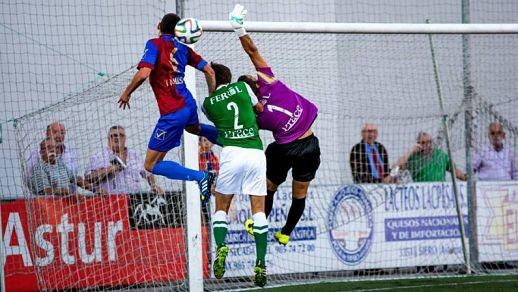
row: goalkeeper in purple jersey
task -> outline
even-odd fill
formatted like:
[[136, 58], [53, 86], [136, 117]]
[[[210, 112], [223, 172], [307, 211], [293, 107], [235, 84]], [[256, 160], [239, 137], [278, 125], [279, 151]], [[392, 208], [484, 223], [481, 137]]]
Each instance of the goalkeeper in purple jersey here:
[[[257, 71], [257, 79], [250, 75], [241, 76], [238, 80], [249, 84], [264, 107], [264, 111], [256, 116], [259, 128], [272, 131], [275, 141], [266, 148], [267, 170], [267, 195], [265, 203], [265, 212], [267, 217], [270, 213], [273, 205], [273, 198], [278, 186], [286, 180], [288, 171], [292, 169], [293, 182], [292, 187], [292, 201], [285, 225], [280, 231], [274, 233], [274, 236], [279, 243], [286, 245], [289, 241], [290, 235], [301, 217], [305, 208], [305, 201], [310, 181], [314, 179], [317, 170], [320, 164], [320, 153], [319, 142], [311, 128], [317, 116], [318, 110], [315, 105], [277, 79], [254, 43], [243, 27], [243, 21], [246, 11], [243, 6], [237, 4], [230, 14], [230, 22], [239, 37], [243, 48], [250, 58]], [[244, 227], [250, 232], [253, 226], [253, 220], [247, 220]]]

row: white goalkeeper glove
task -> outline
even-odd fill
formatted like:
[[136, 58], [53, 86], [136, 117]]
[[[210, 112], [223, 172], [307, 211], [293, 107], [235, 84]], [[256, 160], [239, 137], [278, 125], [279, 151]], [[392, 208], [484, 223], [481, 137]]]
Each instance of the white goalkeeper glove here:
[[238, 4], [236, 4], [232, 12], [229, 13], [229, 20], [234, 30], [238, 36], [239, 37], [241, 37], [247, 34], [247, 33], [243, 25], [243, 21], [247, 11], [242, 5]]

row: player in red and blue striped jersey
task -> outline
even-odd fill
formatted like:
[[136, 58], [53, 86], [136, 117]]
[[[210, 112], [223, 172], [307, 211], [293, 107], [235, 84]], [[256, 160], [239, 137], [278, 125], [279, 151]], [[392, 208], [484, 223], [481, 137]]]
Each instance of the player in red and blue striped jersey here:
[[132, 80], [120, 97], [118, 103], [121, 108], [130, 108], [130, 95], [149, 77], [151, 86], [156, 97], [160, 113], [160, 117], [149, 141], [144, 165], [145, 169], [155, 174], [165, 176], [171, 179], [197, 181], [200, 187], [202, 202], [207, 202], [210, 197], [210, 189], [213, 178], [210, 173], [189, 169], [176, 162], [163, 160], [168, 151], [179, 146], [184, 129], [191, 133], [206, 137], [216, 144], [217, 130], [212, 126], [199, 123], [196, 102], [188, 89], [184, 81], [186, 65], [189, 65], [203, 72], [205, 75], [210, 94], [215, 88], [215, 76], [210, 64], [190, 48], [174, 38], [174, 28], [180, 19], [176, 14], [170, 13], [164, 16], [158, 25], [159, 37], [148, 40], [146, 44], [144, 54], [137, 67], [138, 71], [134, 76]]

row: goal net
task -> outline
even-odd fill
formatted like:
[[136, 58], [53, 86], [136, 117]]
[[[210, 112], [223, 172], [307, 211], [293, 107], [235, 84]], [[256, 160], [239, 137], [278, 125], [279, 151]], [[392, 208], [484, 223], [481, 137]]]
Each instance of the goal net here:
[[[0, 164], [1, 234], [2, 283], [7, 291], [72, 290], [83, 289], [94, 290], [139, 288], [145, 290], [161, 286], [176, 290], [187, 290], [189, 260], [187, 258], [185, 184], [156, 176], [153, 180], [143, 169], [143, 160], [148, 140], [159, 116], [154, 95], [147, 83], [132, 95], [131, 110], [118, 109], [117, 98], [136, 72], [135, 65], [141, 56], [146, 40], [156, 35], [156, 24], [166, 12], [174, 11], [174, 3], [165, 2], [119, 1], [97, 3], [33, 1], [29, 4], [17, 1], [0, 4], [2, 17], [0, 45], [3, 51], [1, 65], [9, 74], [1, 81], [3, 92], [0, 110]], [[44, 159], [41, 149], [46, 150], [55, 144], [41, 144], [49, 136], [64, 143], [62, 158], [68, 171], [55, 171], [41, 163]], [[105, 170], [114, 165], [112, 146], [123, 141], [127, 151], [126, 168], [114, 174]], [[103, 175], [87, 189], [74, 186], [78, 177], [90, 177], [94, 171]], [[167, 158], [184, 164], [184, 149], [178, 148], [168, 153]], [[45, 195], [45, 181], [51, 181], [52, 191], [63, 195]], [[165, 193], [160, 197], [151, 191], [154, 183]], [[64, 195], [61, 189], [67, 189], [70, 195]], [[202, 226], [202, 235], [206, 236], [206, 228]]]
[[[284, 225], [291, 202], [291, 173], [277, 193], [269, 220], [269, 242], [267, 256], [268, 285], [302, 284], [316, 281], [373, 280], [389, 278], [455, 276], [470, 271], [493, 274], [516, 274], [518, 257], [518, 187], [515, 161], [518, 150], [518, 77], [517, 34], [459, 35], [433, 35], [438, 74], [434, 71], [430, 43], [426, 34], [249, 33], [279, 80], [316, 104], [320, 111], [313, 128], [320, 143], [322, 163], [309, 189], [305, 211], [287, 246], [279, 245], [271, 236]], [[189, 289], [188, 280], [200, 276], [206, 290], [226, 290], [252, 287], [255, 248], [253, 239], [244, 232], [243, 222], [251, 217], [248, 197], [236, 195], [229, 214], [228, 255], [225, 278], [216, 280], [210, 269], [216, 252], [211, 233], [210, 208], [202, 208], [201, 244], [194, 255], [202, 260], [201, 274], [189, 275], [189, 266], [196, 262], [188, 257], [187, 221], [200, 214], [187, 214], [186, 184], [158, 177], [150, 184], [149, 175], [139, 167], [158, 114], [152, 91], [147, 84], [133, 94], [130, 111], [119, 110], [116, 100], [132, 77], [146, 40], [156, 35], [155, 24], [165, 12], [176, 11], [175, 2], [161, 1], [115, 1], [93, 5], [75, 1], [65, 5], [38, 1], [30, 5], [21, 2], [0, 4], [3, 16], [1, 47], [10, 53], [0, 63], [9, 73], [1, 82], [5, 95], [4, 107], [0, 109], [0, 154], [4, 162], [0, 167], [1, 210], [4, 274], [7, 289], [49, 290], [86, 289]], [[344, 5], [343, 1], [263, 1], [246, 3], [251, 21], [288, 21], [371, 22], [420, 22], [429, 17], [434, 22], [459, 23], [461, 8], [445, 0], [440, 3], [381, 5], [376, 0]], [[63, 136], [74, 178], [91, 176], [93, 171], [112, 166], [113, 156], [104, 154], [122, 134], [137, 171], [118, 181], [108, 175], [87, 188], [71, 188], [80, 195], [37, 195], [36, 181], [47, 178], [34, 175], [35, 164], [41, 160], [40, 146], [56, 122], [65, 127], [65, 134], [58, 125], [57, 135]], [[194, 47], [205, 59], [225, 64], [232, 69], [233, 78], [255, 72], [234, 33], [210, 31], [210, 27]], [[478, 1], [471, 9], [475, 22], [513, 22], [518, 9], [513, 2]], [[177, 1], [185, 15], [205, 20], [222, 20], [235, 3]], [[481, 179], [477, 157], [490, 150], [493, 133], [504, 142], [507, 157], [486, 155], [484, 160], [503, 175], [509, 172], [514, 180], [498, 181]], [[461, 243], [457, 208], [448, 160], [453, 159], [462, 179], [477, 165], [477, 172], [457, 184], [467, 243]], [[451, 148], [449, 156], [435, 77], [440, 77]], [[169, 153], [167, 159], [185, 163], [196, 161], [199, 157], [185, 155], [191, 149], [179, 148]], [[204, 77], [198, 74], [190, 89], [196, 88], [198, 105], [207, 94]], [[412, 150], [418, 141], [433, 150], [433, 158]], [[377, 143], [375, 149], [360, 142], [370, 138], [382, 144], [387, 156]], [[265, 146], [274, 141], [270, 133], [260, 133]], [[150, 185], [158, 185], [166, 194], [157, 197]], [[37, 35], [27, 26], [39, 26]], [[101, 193], [101, 184], [112, 194]]]
[[[470, 269], [474, 271], [516, 273], [517, 250], [513, 240], [515, 236], [515, 182], [496, 182], [476, 172], [466, 183], [467, 168], [471, 166], [483, 171], [485, 164], [497, 163], [512, 178], [516, 179], [516, 167], [510, 167], [509, 163], [516, 163], [516, 108], [517, 104], [515, 74], [510, 73], [518, 61], [513, 55], [512, 48], [518, 41], [517, 35], [467, 35], [469, 48], [463, 50], [463, 35], [433, 35], [438, 74], [434, 72], [430, 43], [426, 34], [396, 34], [270, 33], [250, 32], [251, 36], [278, 79], [317, 105], [320, 112], [313, 128], [321, 147], [321, 163], [317, 176], [310, 186], [305, 211], [287, 246], [278, 244], [272, 234], [284, 226], [291, 203], [291, 176], [277, 191], [269, 221], [270, 234], [267, 258], [269, 281], [274, 284], [299, 283], [347, 277], [353, 279], [378, 279], [392, 277], [422, 277], [463, 274]], [[220, 289], [243, 285], [252, 274], [255, 258], [254, 240], [244, 232], [243, 222], [251, 217], [249, 198], [235, 197], [229, 215], [229, 230], [226, 243], [230, 250], [227, 258], [225, 279], [210, 281], [209, 287]], [[226, 65], [232, 70], [233, 80], [244, 74], [256, 74], [253, 66], [241, 47], [237, 36], [230, 32], [207, 32], [196, 48], [206, 58]], [[470, 253], [471, 262], [465, 261], [454, 192], [451, 179], [446, 138], [435, 78], [437, 74], [440, 78], [447, 122], [451, 135], [451, 157], [457, 167], [458, 189], [466, 235], [466, 253]], [[511, 153], [508, 158], [487, 156], [487, 147], [491, 146], [489, 123], [497, 123], [505, 134], [504, 150]], [[264, 145], [274, 142], [270, 132], [262, 132]], [[379, 142], [374, 150], [365, 143]], [[203, 79], [199, 78], [197, 86], [203, 90]], [[467, 69], [463, 71], [463, 58], [467, 58]], [[208, 95], [199, 89], [199, 97]], [[215, 257], [214, 245], [210, 252]], [[379, 159], [380, 169], [374, 159]]]

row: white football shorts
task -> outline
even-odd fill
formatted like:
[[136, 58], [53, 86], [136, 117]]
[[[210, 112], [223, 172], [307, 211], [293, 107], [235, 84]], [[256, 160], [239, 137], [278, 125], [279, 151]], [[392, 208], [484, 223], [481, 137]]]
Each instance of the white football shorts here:
[[219, 174], [216, 183], [216, 192], [228, 195], [232, 194], [237, 195], [245, 194], [243, 195], [267, 196], [266, 169], [266, 158], [264, 152], [258, 149], [254, 149], [231, 146], [227, 146], [223, 148], [220, 157], [220, 165]]

